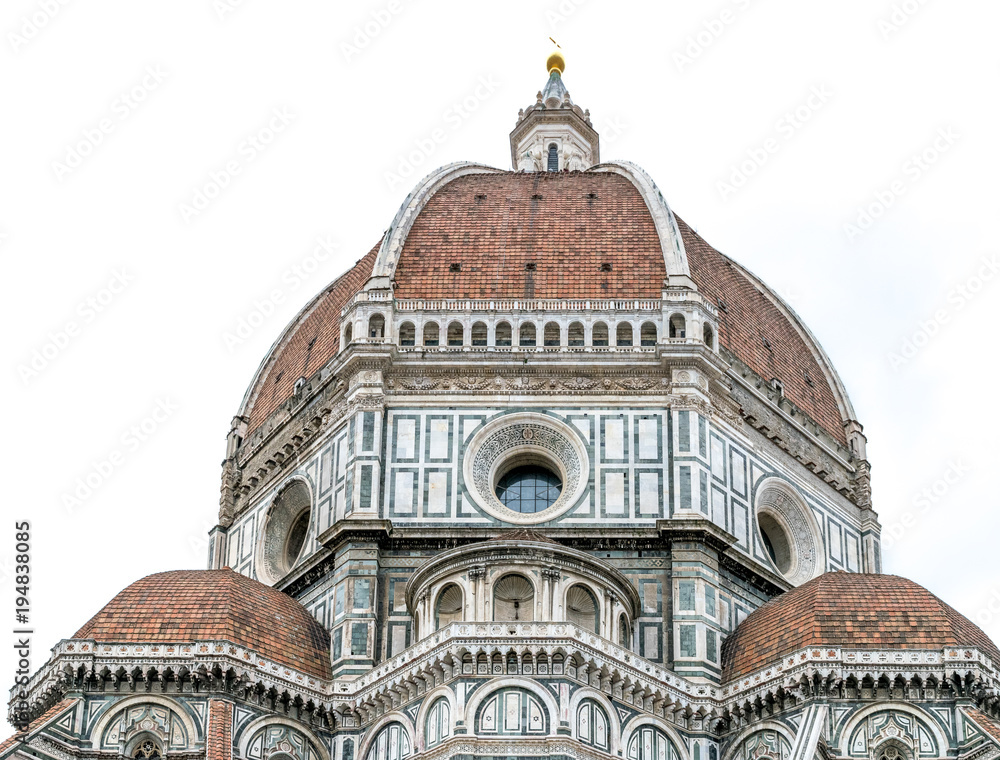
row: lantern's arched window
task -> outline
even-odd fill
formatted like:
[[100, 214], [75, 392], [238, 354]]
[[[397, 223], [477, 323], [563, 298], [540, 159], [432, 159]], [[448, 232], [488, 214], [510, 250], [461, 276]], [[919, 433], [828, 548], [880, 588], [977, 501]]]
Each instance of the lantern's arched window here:
[[448, 346], [455, 347], [459, 347], [463, 345], [464, 341], [464, 329], [462, 324], [456, 321], [449, 324], [447, 336]]
[[558, 149], [556, 144], [553, 143], [548, 146], [547, 169], [550, 172], [556, 172], [559, 170]]
[[544, 328], [544, 346], [549, 347], [556, 347], [560, 345], [560, 328], [557, 322], [548, 322]]
[[657, 342], [657, 329], [655, 324], [651, 322], [646, 322], [641, 325], [640, 340], [641, 346], [655, 346]]
[[529, 322], [521, 325], [519, 336], [519, 345], [525, 347], [532, 347], [536, 345], [536, 332], [535, 325]]
[[570, 324], [568, 331], [568, 345], [571, 347], [581, 347], [585, 345], [585, 333], [583, 324], [579, 322], [574, 322]]
[[669, 320], [669, 337], [672, 339], [686, 338], [686, 321], [683, 315], [679, 314], [673, 314]]
[[368, 338], [378, 340], [384, 338], [385, 322], [384, 316], [380, 314], [373, 314], [369, 320]]
[[620, 347], [628, 347], [633, 345], [633, 330], [631, 324], [624, 322], [618, 324], [616, 330], [616, 345]]
[[495, 345], [499, 347], [508, 347], [512, 345], [512, 330], [511, 325], [507, 322], [501, 322], [496, 325]]
[[352, 324], [349, 322], [346, 326], [344, 332], [344, 345], [345, 347], [350, 344], [353, 340], [353, 333]]
[[407, 321], [402, 324], [399, 329], [399, 344], [403, 347], [410, 347], [415, 345], [415, 325], [411, 322]]
[[483, 347], [488, 345], [488, 330], [487, 325], [483, 322], [475, 322], [472, 327], [471, 337], [473, 346]]
[[592, 333], [592, 345], [596, 347], [605, 347], [609, 345], [608, 328], [606, 324], [602, 322], [599, 322], [594, 325]]
[[424, 325], [423, 336], [423, 342], [424, 346], [439, 346], [439, 325], [435, 322], [429, 322]]

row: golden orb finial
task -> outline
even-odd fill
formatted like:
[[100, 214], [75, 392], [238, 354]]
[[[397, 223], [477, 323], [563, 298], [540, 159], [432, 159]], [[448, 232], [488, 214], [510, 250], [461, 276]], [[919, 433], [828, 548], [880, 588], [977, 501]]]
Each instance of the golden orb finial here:
[[565, 58], [561, 51], [557, 50], [552, 53], [549, 56], [546, 63], [546, 67], [549, 74], [554, 70], [558, 71], [561, 75], [565, 69]]

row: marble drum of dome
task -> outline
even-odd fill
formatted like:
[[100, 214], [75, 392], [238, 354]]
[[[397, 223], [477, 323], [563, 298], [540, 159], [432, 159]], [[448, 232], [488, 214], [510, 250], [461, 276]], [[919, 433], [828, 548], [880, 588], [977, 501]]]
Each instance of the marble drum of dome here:
[[540, 524], [560, 516], [579, 502], [586, 489], [589, 458], [586, 446], [576, 429], [558, 419], [541, 413], [522, 412], [500, 416], [486, 423], [471, 439], [466, 449], [464, 460], [465, 483], [471, 496], [481, 508], [500, 520], [521, 525]]

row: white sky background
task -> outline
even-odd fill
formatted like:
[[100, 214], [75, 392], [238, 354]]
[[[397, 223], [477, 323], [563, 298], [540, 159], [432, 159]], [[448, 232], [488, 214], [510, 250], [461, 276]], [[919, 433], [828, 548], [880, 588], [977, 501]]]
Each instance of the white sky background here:
[[[243, 1], [222, 16], [213, 0], [138, 3], [133, 0], [7, 0], [0, 11], [0, 257], [3, 273], [4, 516], [0, 540], [0, 632], [14, 629], [13, 522], [32, 520], [33, 669], [119, 590], [147, 573], [206, 565], [206, 533], [216, 520], [225, 435], [256, 366], [301, 305], [375, 245], [414, 182], [437, 165], [469, 159], [509, 169], [508, 131], [544, 83], [550, 33], [564, 46], [567, 87], [602, 132], [602, 157], [634, 160], [651, 173], [677, 214], [787, 297], [826, 348], [840, 372], [868, 434], [876, 509], [899, 538], [885, 553], [885, 569], [922, 583], [1000, 639], [1000, 583], [996, 575], [998, 415], [994, 397], [1000, 277], [983, 263], [1000, 255], [993, 228], [998, 204], [997, 4], [988, 0], [855, 0], [818, 4], [783, 0], [647, 3], [620, 1], [475, 3], [401, 0], [354, 3]], [[186, 221], [179, 209], [231, 159], [242, 169], [201, 214]], [[778, 147], [740, 189], [724, 198], [719, 183], [770, 137]], [[844, 226], [897, 181], [906, 189], [860, 237], [850, 240]], [[113, 473], [74, 510], [63, 505], [79, 479], [117, 452]], [[25, 380], [20, 369], [72, 320], [80, 331], [35, 375]], [[225, 337], [275, 290], [282, 301], [241, 344], [227, 347]], [[294, 117], [252, 161], [243, 141], [266, 126], [276, 108]], [[53, 166], [105, 119], [110, 128], [79, 165], [64, 173]], [[165, 399], [175, 407], [144, 442], [127, 435]], [[783, 115], [807, 104], [813, 87], [830, 94], [791, 135]], [[355, 54], [344, 54], [373, 13], [391, 19]], [[118, 272], [129, 282], [95, 313], [87, 305]], [[406, 157], [437, 128], [445, 136], [414, 169]], [[0, 682], [13, 683], [13, 648], [0, 642]], [[893, 364], [906, 339], [933, 331], [913, 355]], [[916, 501], [948, 473], [953, 462], [958, 473], [933, 501]], [[26, 43], [16, 39], [31, 16], [48, 22]], [[316, 266], [318, 239], [329, 237], [339, 249]], [[689, 41], [726, 13], [718, 36]], [[143, 100], [131, 109], [119, 97], [137, 87]], [[927, 150], [935, 162], [920, 169], [911, 158]], [[464, 118], [454, 107], [467, 99], [475, 109]], [[954, 136], [933, 148], [940, 129]]]

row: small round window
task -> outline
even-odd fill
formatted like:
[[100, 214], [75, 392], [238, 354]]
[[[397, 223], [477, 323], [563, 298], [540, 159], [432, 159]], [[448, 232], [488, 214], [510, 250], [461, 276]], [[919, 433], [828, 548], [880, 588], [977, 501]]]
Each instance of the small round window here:
[[512, 511], [524, 514], [532, 514], [544, 511], [553, 505], [559, 497], [562, 489], [562, 482], [558, 475], [542, 466], [532, 464], [515, 467], [501, 477], [496, 488], [496, 495], [503, 505]]
[[310, 512], [306, 509], [296, 518], [289, 532], [288, 538], [286, 542], [285, 551], [284, 563], [286, 567], [291, 568], [295, 564], [304, 545], [309, 526]]

